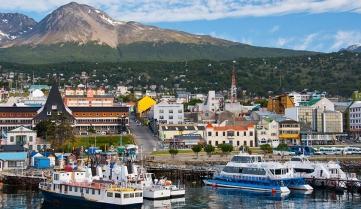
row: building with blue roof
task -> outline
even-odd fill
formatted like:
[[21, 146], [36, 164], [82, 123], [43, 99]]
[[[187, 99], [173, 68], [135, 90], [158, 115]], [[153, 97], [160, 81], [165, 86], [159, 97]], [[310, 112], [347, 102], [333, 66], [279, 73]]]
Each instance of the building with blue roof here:
[[27, 166], [27, 152], [0, 152], [0, 171], [4, 170], [21, 169], [25, 169]]

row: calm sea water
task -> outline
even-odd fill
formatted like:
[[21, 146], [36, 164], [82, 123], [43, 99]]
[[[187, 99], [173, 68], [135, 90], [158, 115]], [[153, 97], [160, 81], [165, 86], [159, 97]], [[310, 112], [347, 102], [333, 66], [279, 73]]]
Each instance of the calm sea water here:
[[[361, 209], [361, 196], [358, 194], [349, 194], [351, 193], [338, 194], [325, 190], [319, 190], [307, 195], [299, 193], [292, 193], [285, 197], [281, 197], [270, 194], [254, 193], [246, 192], [234, 189], [226, 189], [206, 187], [196, 186], [191, 187], [187, 186], [187, 194], [185, 198], [152, 202], [147, 200], [143, 205], [143, 209], [162, 208], [174, 208], [199, 209], [208, 208], [221, 209], [225, 208], [229, 209], [250, 208], [250, 209], [263, 208], [277, 209], [281, 208], [304, 209], [344, 209], [354, 209]], [[43, 199], [40, 192], [34, 192], [26, 191], [10, 187], [4, 187], [0, 192], [0, 208], [9, 209], [54, 209], [54, 206], [43, 203]], [[71, 209], [72, 208], [61, 206], [59, 208]], [[79, 209], [82, 207], [75, 207]]]

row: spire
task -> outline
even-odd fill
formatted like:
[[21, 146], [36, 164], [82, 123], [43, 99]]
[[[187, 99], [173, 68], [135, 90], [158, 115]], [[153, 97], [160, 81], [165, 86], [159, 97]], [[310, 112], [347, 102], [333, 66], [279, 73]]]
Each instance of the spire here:
[[235, 62], [237, 61], [233, 61], [233, 65], [232, 74], [231, 81], [230, 98], [231, 102], [233, 103], [237, 102], [237, 90], [236, 81], [236, 77]]

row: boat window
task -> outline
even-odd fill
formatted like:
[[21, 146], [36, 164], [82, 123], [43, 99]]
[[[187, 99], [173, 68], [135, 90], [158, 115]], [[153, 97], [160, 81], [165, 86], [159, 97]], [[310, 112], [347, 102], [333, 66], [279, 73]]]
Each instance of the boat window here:
[[124, 198], [129, 198], [129, 194], [124, 194]]
[[262, 158], [260, 157], [258, 157], [258, 162], [262, 162]]
[[135, 197], [140, 197], [141, 193], [135, 193]]
[[107, 195], [107, 197], [113, 197], [113, 193], [112, 192], [108, 192]]
[[272, 173], [275, 175], [281, 175], [282, 172], [281, 169], [273, 169], [270, 171], [274, 171]]
[[299, 158], [291, 158], [291, 161], [303, 161]]
[[242, 174], [246, 174], [259, 175], [265, 175], [266, 173], [266, 171], [262, 168], [244, 168], [241, 170]]
[[119, 193], [115, 193], [115, 198], [121, 198], [121, 194]]
[[134, 198], [134, 193], [130, 193], [130, 198]]
[[240, 168], [231, 166], [227, 166], [225, 167], [224, 167], [223, 171], [229, 173], [241, 173]]
[[307, 169], [295, 168], [294, 171], [298, 173], [312, 173], [315, 171], [312, 169]]
[[140, 197], [142, 197], [142, 193], [139, 193]]
[[242, 163], [247, 163], [251, 162], [251, 158], [247, 156], [233, 156], [231, 160], [231, 162]]

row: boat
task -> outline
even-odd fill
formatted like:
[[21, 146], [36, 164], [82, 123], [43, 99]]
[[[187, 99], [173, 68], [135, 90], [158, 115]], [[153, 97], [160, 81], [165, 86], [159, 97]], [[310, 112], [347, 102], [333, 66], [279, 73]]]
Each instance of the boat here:
[[292, 168], [297, 176], [302, 177], [308, 179], [309, 182], [313, 182], [315, 186], [323, 187], [340, 188], [347, 188], [347, 182], [354, 182], [355, 186], [358, 187], [360, 186], [358, 182], [359, 182], [355, 174], [348, 175], [344, 172], [342, 170], [340, 166], [337, 162], [332, 161], [326, 162], [310, 162], [306, 156], [300, 155], [302, 156], [295, 156], [290, 159], [291, 160], [285, 163]]
[[231, 160], [223, 169], [220, 173], [215, 175], [212, 179], [204, 179], [203, 182], [207, 185], [231, 188], [237, 188], [245, 190], [268, 192], [284, 194], [290, 194], [290, 189], [305, 190], [314, 190], [311, 186], [305, 183], [304, 179], [293, 175], [293, 170], [283, 164], [276, 162], [264, 162], [261, 155], [250, 155], [241, 153], [241, 154], [233, 156]]
[[107, 182], [103, 182], [92, 177], [90, 169], [85, 170], [87, 171], [73, 171], [69, 172], [65, 171], [52, 172], [52, 180], [39, 183], [39, 188], [44, 197], [44, 201], [48, 203], [71, 205], [81, 205], [88, 208], [141, 208], [143, 201], [143, 191], [139, 188], [128, 185], [118, 185]]
[[[128, 167], [124, 165], [113, 164], [115, 165], [109, 165], [105, 167], [104, 175], [101, 174], [103, 180], [110, 180], [116, 183], [121, 183], [128, 182], [139, 185], [141, 189], [142, 187], [144, 197], [145, 199], [158, 200], [174, 198], [185, 197], [185, 189], [173, 184], [170, 180], [164, 179], [155, 179], [153, 173], [148, 173], [140, 166], [134, 164], [130, 164], [131, 169], [131, 173], [128, 173]], [[98, 173], [103, 173], [102, 171]]]

